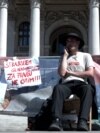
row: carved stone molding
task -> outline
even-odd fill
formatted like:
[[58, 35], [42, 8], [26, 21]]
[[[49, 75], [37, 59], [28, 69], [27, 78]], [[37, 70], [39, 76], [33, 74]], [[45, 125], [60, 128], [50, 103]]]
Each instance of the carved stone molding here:
[[40, 18], [41, 16], [41, 20], [44, 20], [46, 13], [46, 5], [44, 0], [41, 0], [41, 11], [40, 14], [41, 12]]
[[90, 7], [98, 7], [99, 9], [100, 2], [99, 4], [100, 1], [98, 0], [90, 0]]
[[65, 11], [67, 12], [61, 11], [58, 12], [54, 11], [48, 11], [46, 14], [45, 18], [46, 22], [45, 20], [46, 24], [46, 28], [47, 27], [56, 21], [59, 21], [57, 20], [61, 19], [67, 22], [67, 21], [72, 20], [74, 20], [80, 23], [86, 28], [87, 28], [88, 22], [87, 23], [88, 17], [88, 11], [87, 10], [85, 11]]
[[7, 8], [8, 6], [8, 0], [0, 0], [0, 7], [4, 7]]
[[30, 4], [32, 8], [40, 8], [40, 0], [30, 0]]

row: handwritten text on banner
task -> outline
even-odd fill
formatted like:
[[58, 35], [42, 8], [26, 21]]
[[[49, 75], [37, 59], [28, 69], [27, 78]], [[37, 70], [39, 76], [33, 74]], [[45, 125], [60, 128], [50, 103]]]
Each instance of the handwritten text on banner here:
[[38, 85], [41, 84], [41, 77], [40, 73], [39, 60], [38, 58], [31, 58], [29, 59], [23, 59], [9, 60], [4, 62], [4, 67], [5, 77], [8, 84], [9, 85], [13, 87], [11, 88], [15, 87], [19, 87], [28, 86]]

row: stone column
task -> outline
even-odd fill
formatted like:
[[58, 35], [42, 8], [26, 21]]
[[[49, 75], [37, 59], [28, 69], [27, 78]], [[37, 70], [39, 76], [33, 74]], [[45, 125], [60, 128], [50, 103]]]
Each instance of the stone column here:
[[31, 8], [31, 13], [30, 28], [30, 38], [29, 51], [29, 55], [32, 56], [30, 57], [35, 56], [39, 57], [40, 55], [40, 0], [30, 0]]
[[8, 0], [0, 0], [0, 56], [6, 56], [7, 52], [7, 23], [8, 9]]
[[93, 55], [99, 55], [100, 54], [100, 50], [99, 35], [99, 0], [90, 0], [90, 6], [89, 4], [90, 8], [89, 6], [90, 11], [89, 18], [89, 52]]

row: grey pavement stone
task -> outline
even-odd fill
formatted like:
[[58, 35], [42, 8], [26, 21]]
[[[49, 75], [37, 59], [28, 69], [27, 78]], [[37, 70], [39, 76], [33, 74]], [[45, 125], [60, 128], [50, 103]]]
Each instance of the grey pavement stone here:
[[[19, 116], [5, 115], [0, 115], [0, 133], [12, 133], [10, 132], [14, 133], [12, 132], [21, 133], [28, 133], [30, 132], [29, 131], [25, 131], [25, 130], [27, 126], [27, 117], [23, 116]], [[29, 133], [45, 133], [50, 133], [50, 131], [32, 131]], [[73, 133], [71, 132], [76, 133], [84, 133], [79, 131], [78, 132], [76, 131], [61, 131], [61, 133], [66, 133], [64, 132], [69, 133]], [[89, 131], [89, 133], [99, 133], [100, 131], [100, 130], [98, 131]], [[54, 133], [58, 133], [60, 132], [54, 131], [51, 132]], [[86, 133], [88, 132], [83, 132]]]
[[1, 131], [6, 132], [12, 132], [12, 131], [16, 132], [25, 131], [25, 129], [27, 126], [27, 117], [22, 116], [18, 116], [6, 115], [0, 115], [0, 132], [3, 132]]

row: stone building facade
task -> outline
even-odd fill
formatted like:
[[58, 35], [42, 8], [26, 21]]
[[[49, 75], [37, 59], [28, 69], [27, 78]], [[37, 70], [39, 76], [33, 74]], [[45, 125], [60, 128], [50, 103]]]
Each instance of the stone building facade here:
[[0, 0], [0, 56], [56, 56], [60, 55], [63, 50], [63, 45], [61, 44], [65, 43], [66, 34], [70, 32], [75, 32], [80, 34], [80, 35], [83, 39], [85, 43], [85, 44], [82, 50], [90, 53], [93, 55], [99, 55], [100, 53], [100, 33], [99, 35], [100, 27], [100, 11], [99, 7], [100, 5], [100, 1], [98, 0]]

